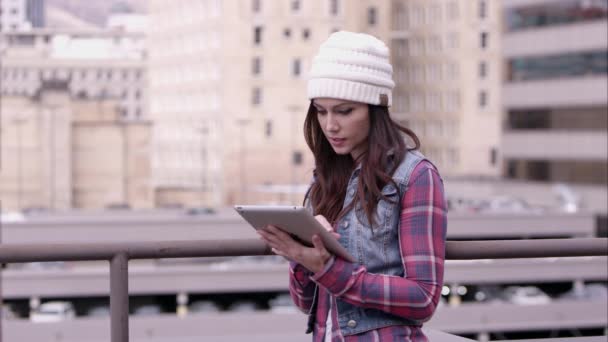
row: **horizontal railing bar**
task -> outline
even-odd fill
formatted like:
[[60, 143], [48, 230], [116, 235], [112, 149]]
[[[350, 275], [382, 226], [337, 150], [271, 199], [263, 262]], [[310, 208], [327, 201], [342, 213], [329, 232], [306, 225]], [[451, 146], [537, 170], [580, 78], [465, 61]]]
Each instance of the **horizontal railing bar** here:
[[181, 258], [186, 257], [209, 257], [255, 255], [270, 255], [270, 250], [262, 241], [254, 239], [243, 239], [239, 240], [210, 240], [188, 241], [140, 242], [110, 243], [86, 243], [78, 244], [74, 243], [58, 244], [10, 244], [0, 245], [0, 263], [45, 261], [73, 261], [110, 260], [115, 254], [125, 253], [129, 259]]
[[557, 257], [600, 256], [608, 255], [608, 238], [569, 238], [567, 239], [539, 239], [517, 240], [496, 240], [474, 241], [449, 241], [446, 246], [446, 259], [455, 260], [490, 259], [527, 258]]
[[[0, 263], [38, 262], [45, 261], [68, 261], [109, 260], [116, 254], [123, 253], [130, 259], [180, 258], [185, 257], [209, 257], [257, 255], [271, 255], [270, 251], [261, 240], [253, 239], [243, 240], [215, 240], [150, 242], [62, 244], [14, 244], [0, 245]], [[587, 256], [603, 256], [608, 255], [608, 238], [569, 238], [565, 239], [500, 240], [466, 241], [448, 241], [446, 245], [446, 259], [457, 260], [511, 258], [560, 257]]]

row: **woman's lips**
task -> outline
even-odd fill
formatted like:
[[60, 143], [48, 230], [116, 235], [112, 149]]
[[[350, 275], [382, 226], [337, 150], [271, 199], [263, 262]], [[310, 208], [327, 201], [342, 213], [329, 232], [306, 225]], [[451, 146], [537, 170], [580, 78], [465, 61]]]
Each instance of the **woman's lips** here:
[[328, 138], [331, 144], [336, 147], [340, 147], [345, 144], [346, 139], [344, 138]]

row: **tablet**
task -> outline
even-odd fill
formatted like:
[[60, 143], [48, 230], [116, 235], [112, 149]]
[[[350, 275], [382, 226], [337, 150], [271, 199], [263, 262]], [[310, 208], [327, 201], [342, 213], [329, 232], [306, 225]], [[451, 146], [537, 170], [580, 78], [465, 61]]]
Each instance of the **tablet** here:
[[292, 236], [297, 241], [307, 246], [312, 247], [312, 235], [319, 234], [327, 250], [344, 259], [351, 262], [355, 262], [355, 260], [333, 235], [322, 226], [306, 208], [299, 206], [276, 206], [254, 205], [236, 205], [234, 208], [254, 229], [261, 229], [268, 225], [273, 225], [280, 228]]

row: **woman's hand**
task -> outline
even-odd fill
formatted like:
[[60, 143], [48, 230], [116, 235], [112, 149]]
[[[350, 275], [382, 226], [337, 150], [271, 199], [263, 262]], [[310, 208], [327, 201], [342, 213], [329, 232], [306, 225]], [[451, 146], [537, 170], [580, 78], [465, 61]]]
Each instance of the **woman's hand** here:
[[[256, 230], [262, 239], [270, 246], [275, 254], [280, 255], [303, 266], [314, 273], [321, 271], [324, 267], [327, 261], [331, 258], [331, 254], [327, 251], [319, 235], [315, 234], [312, 238], [313, 247], [307, 247], [296, 241], [287, 233], [275, 226], [270, 225], [262, 229]], [[319, 215], [314, 217], [329, 231], [338, 236], [333, 230], [331, 226], [323, 216]]]

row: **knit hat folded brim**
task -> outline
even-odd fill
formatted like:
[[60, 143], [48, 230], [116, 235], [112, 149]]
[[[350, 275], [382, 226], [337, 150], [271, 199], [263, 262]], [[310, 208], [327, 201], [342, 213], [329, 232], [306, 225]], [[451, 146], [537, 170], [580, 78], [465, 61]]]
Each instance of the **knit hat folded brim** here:
[[392, 93], [390, 88], [378, 86], [373, 84], [369, 84], [357, 81], [352, 81], [340, 79], [324, 78], [315, 78], [308, 81], [308, 95], [309, 99], [320, 98], [333, 98], [377, 105], [391, 106], [392, 102]]

